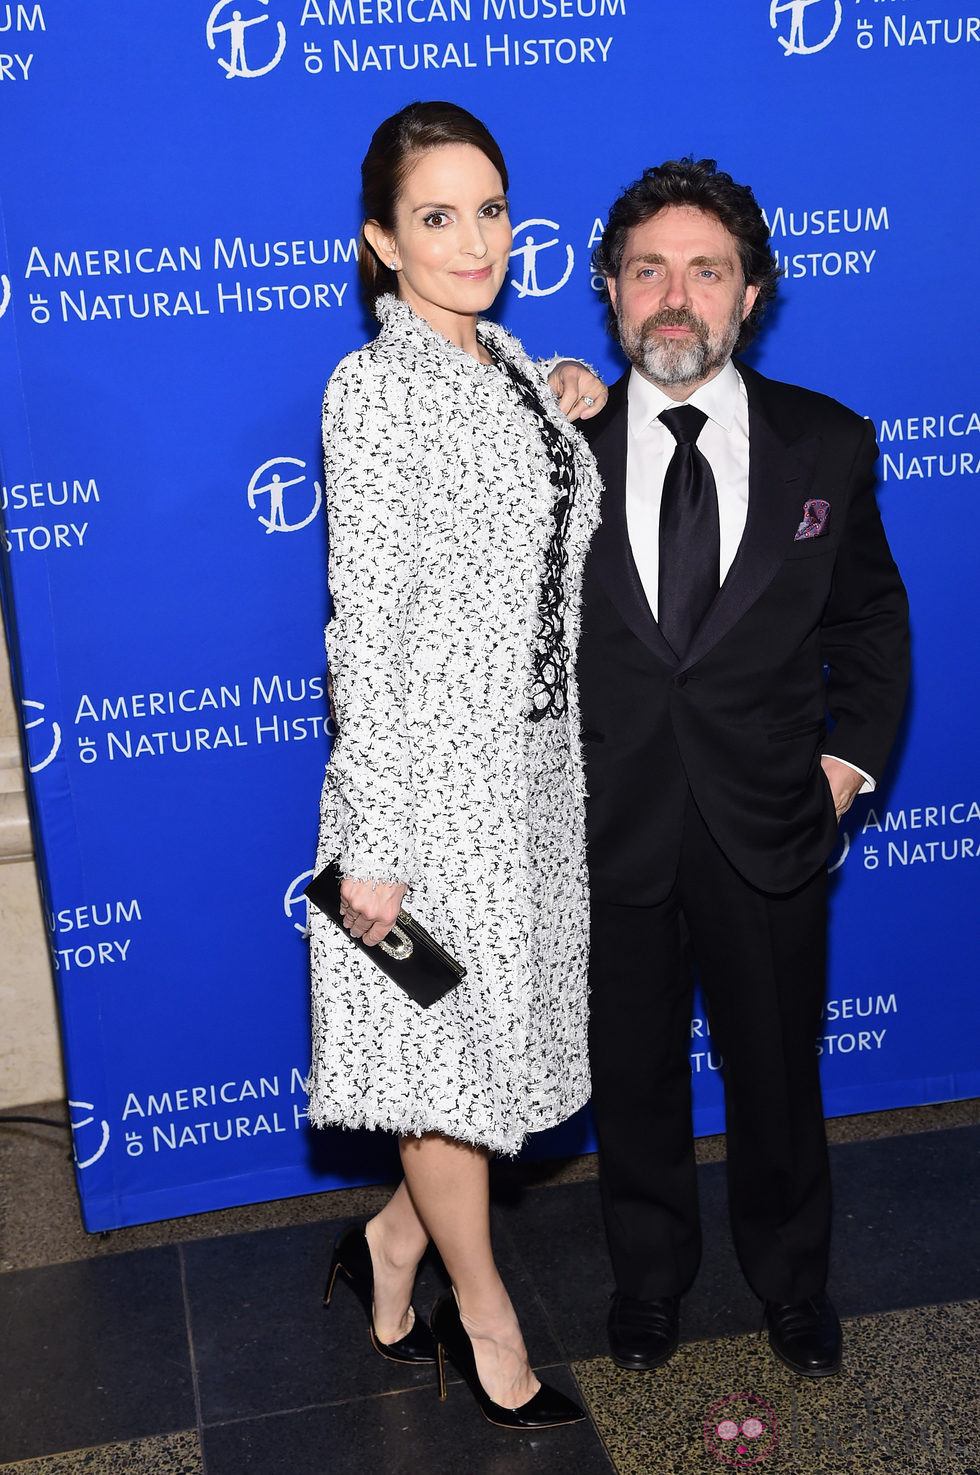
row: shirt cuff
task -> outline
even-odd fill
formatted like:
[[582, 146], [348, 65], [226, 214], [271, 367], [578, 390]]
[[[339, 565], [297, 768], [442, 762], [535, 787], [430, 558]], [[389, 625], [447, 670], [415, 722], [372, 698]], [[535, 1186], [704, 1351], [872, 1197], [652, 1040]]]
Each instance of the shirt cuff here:
[[822, 756], [832, 757], [837, 761], [843, 763], [862, 776], [864, 782], [858, 793], [862, 794], [874, 792], [876, 788], [876, 780], [870, 775], [853, 763], [848, 760], [842, 759], [831, 753], [826, 753]]

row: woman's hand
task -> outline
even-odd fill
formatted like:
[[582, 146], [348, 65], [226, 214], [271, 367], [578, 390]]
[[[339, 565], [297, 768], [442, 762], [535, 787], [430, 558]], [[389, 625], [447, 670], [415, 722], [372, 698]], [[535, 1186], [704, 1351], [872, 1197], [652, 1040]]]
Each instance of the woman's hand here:
[[364, 882], [348, 877], [343, 880], [341, 888], [341, 909], [344, 926], [349, 929], [354, 938], [359, 938], [368, 946], [374, 946], [385, 937], [395, 922], [407, 888], [403, 883]]
[[605, 404], [608, 397], [608, 390], [602, 381], [583, 363], [573, 360], [560, 360], [549, 374], [548, 382], [559, 403], [559, 407], [571, 421], [590, 418], [598, 414]]

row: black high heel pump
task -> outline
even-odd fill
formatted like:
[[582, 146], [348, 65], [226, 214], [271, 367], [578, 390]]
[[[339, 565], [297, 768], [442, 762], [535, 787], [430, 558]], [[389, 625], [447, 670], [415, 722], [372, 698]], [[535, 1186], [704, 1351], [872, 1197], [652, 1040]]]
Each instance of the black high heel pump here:
[[582, 1409], [558, 1390], [543, 1383], [530, 1400], [515, 1409], [509, 1409], [495, 1403], [487, 1394], [480, 1381], [470, 1338], [462, 1324], [454, 1292], [450, 1290], [441, 1295], [434, 1305], [430, 1318], [430, 1327], [437, 1346], [440, 1399], [446, 1399], [445, 1356], [449, 1358], [468, 1386], [485, 1418], [493, 1424], [507, 1428], [526, 1429], [550, 1427], [578, 1422], [588, 1417]]
[[372, 1346], [385, 1358], [400, 1363], [433, 1363], [436, 1359], [436, 1345], [428, 1327], [417, 1316], [408, 1333], [395, 1343], [387, 1344], [380, 1341], [375, 1330], [373, 1312], [374, 1277], [370, 1251], [363, 1225], [355, 1225], [342, 1232], [335, 1242], [332, 1260], [324, 1294], [324, 1305], [329, 1306], [338, 1273], [342, 1273], [351, 1285], [366, 1314]]

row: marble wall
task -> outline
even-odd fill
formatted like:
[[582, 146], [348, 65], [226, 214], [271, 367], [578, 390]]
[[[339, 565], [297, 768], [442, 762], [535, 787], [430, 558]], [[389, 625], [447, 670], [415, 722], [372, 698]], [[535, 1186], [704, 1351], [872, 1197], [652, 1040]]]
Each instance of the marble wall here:
[[0, 623], [0, 940], [0, 1109], [63, 1098], [65, 1093], [54, 991], [35, 869], [25, 790], [22, 757], [10, 677], [6, 640]]

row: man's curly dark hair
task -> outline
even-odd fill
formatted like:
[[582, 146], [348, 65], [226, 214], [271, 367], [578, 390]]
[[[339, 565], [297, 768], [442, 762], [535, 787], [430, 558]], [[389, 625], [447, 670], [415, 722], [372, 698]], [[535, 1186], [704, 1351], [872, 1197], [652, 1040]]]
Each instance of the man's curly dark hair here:
[[750, 187], [738, 184], [711, 159], [696, 160], [689, 156], [649, 168], [621, 194], [612, 206], [604, 233], [592, 257], [593, 271], [604, 279], [600, 295], [608, 307], [607, 327], [618, 342], [618, 327], [605, 279], [618, 276], [628, 232], [673, 204], [691, 206], [715, 216], [735, 239], [746, 283], [759, 287], [757, 299], [742, 326], [734, 351], [743, 350], [753, 340], [766, 308], [775, 295], [780, 269], [769, 244], [769, 230]]

